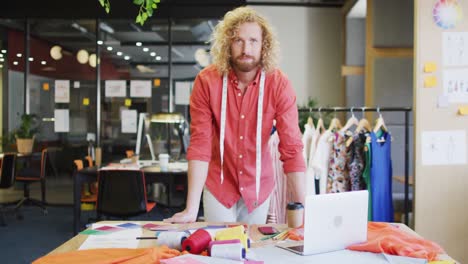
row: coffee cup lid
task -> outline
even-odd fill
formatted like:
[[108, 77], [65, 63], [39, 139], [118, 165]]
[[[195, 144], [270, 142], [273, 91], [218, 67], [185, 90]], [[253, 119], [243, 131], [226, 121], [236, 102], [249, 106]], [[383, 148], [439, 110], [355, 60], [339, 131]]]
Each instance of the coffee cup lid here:
[[292, 202], [287, 204], [287, 209], [290, 210], [295, 210], [304, 208], [305, 207], [301, 204], [303, 203], [296, 202]]

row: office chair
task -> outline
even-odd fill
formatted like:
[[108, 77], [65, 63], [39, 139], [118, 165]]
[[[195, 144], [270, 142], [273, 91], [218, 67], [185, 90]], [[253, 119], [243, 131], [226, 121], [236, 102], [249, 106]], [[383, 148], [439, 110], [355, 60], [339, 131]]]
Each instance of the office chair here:
[[[21, 207], [25, 203], [30, 203], [39, 207], [42, 208], [44, 215], [48, 214], [47, 213], [45, 195], [46, 197], [45, 178], [48, 153], [47, 149], [42, 149], [41, 156], [40, 169], [38, 172], [37, 168], [26, 168], [19, 171], [15, 181], [23, 183], [24, 197], [18, 204], [17, 207]], [[30, 190], [29, 185], [36, 182], [40, 182], [41, 186], [41, 201], [31, 198], [30, 197]]]
[[[84, 183], [81, 189], [81, 198], [80, 200], [82, 204], [81, 207], [82, 210], [91, 210], [95, 209], [93, 204], [95, 204], [97, 200], [97, 196], [96, 192], [91, 192], [91, 185], [95, 183], [93, 183], [87, 184], [89, 183]], [[75, 173], [76, 173], [84, 168], [84, 163], [82, 159], [75, 159], [74, 162], [76, 169]], [[91, 206], [88, 204], [92, 204]]]
[[[6, 213], [11, 212], [7, 205], [18, 202], [22, 199], [23, 195], [21, 190], [14, 190], [15, 176], [16, 154], [4, 154], [0, 171], [0, 226], [6, 226], [5, 217]], [[14, 207], [12, 211], [16, 213], [18, 219], [21, 219], [22, 217], [19, 213], [18, 208]]]
[[100, 170], [98, 176], [97, 216], [98, 219], [101, 219], [101, 215], [126, 219], [126, 218], [150, 212], [155, 207], [156, 203], [152, 202], [148, 202], [147, 198], [145, 178], [143, 171], [133, 170]]

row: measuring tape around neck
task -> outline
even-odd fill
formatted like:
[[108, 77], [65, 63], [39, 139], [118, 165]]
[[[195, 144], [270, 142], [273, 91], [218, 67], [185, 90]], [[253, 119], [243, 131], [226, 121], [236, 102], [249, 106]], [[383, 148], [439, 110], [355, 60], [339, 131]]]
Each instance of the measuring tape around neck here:
[[[258, 197], [260, 188], [261, 164], [261, 137], [262, 127], [263, 105], [263, 101], [265, 81], [265, 72], [262, 70], [260, 78], [260, 86], [258, 98], [257, 120], [256, 133], [256, 197], [258, 201]], [[224, 180], [223, 169], [224, 143], [225, 133], [227, 105], [227, 94], [228, 78], [226, 72], [223, 77], [222, 99], [221, 106], [221, 113], [220, 136], [220, 148], [221, 170], [220, 179], [221, 177], [221, 185]]]

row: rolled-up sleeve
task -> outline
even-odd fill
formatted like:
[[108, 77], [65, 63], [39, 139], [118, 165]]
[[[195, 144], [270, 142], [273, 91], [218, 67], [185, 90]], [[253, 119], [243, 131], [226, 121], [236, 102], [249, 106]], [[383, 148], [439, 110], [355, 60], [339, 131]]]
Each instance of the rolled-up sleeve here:
[[190, 99], [190, 107], [191, 123], [190, 127], [191, 133], [190, 144], [187, 151], [187, 160], [197, 160], [209, 162], [211, 158], [212, 132], [213, 118], [209, 102], [210, 98], [209, 90], [206, 83], [203, 82], [203, 78], [199, 76], [195, 80], [194, 85]]
[[302, 153], [304, 148], [301, 138], [301, 134], [298, 123], [298, 110], [296, 104], [296, 96], [289, 80], [285, 77], [280, 83], [276, 95], [276, 126], [280, 140], [278, 148], [280, 153], [280, 159], [283, 163], [283, 168], [285, 173], [294, 172], [306, 172], [306, 167]]

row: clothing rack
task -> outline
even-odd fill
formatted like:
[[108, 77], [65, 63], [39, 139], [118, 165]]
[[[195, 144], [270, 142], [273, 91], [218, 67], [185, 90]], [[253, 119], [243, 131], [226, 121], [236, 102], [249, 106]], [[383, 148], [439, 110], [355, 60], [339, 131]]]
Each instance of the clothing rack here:
[[408, 214], [409, 210], [409, 113], [413, 109], [410, 107], [349, 107], [315, 107], [313, 108], [301, 108], [297, 110], [300, 112], [363, 112], [404, 112], [404, 117], [405, 121], [404, 123], [405, 129], [404, 144], [405, 148], [404, 153], [405, 159], [404, 157], [405, 162], [404, 169], [405, 167], [404, 184], [404, 214], [405, 212], [404, 222], [407, 226], [409, 223], [409, 218]]

